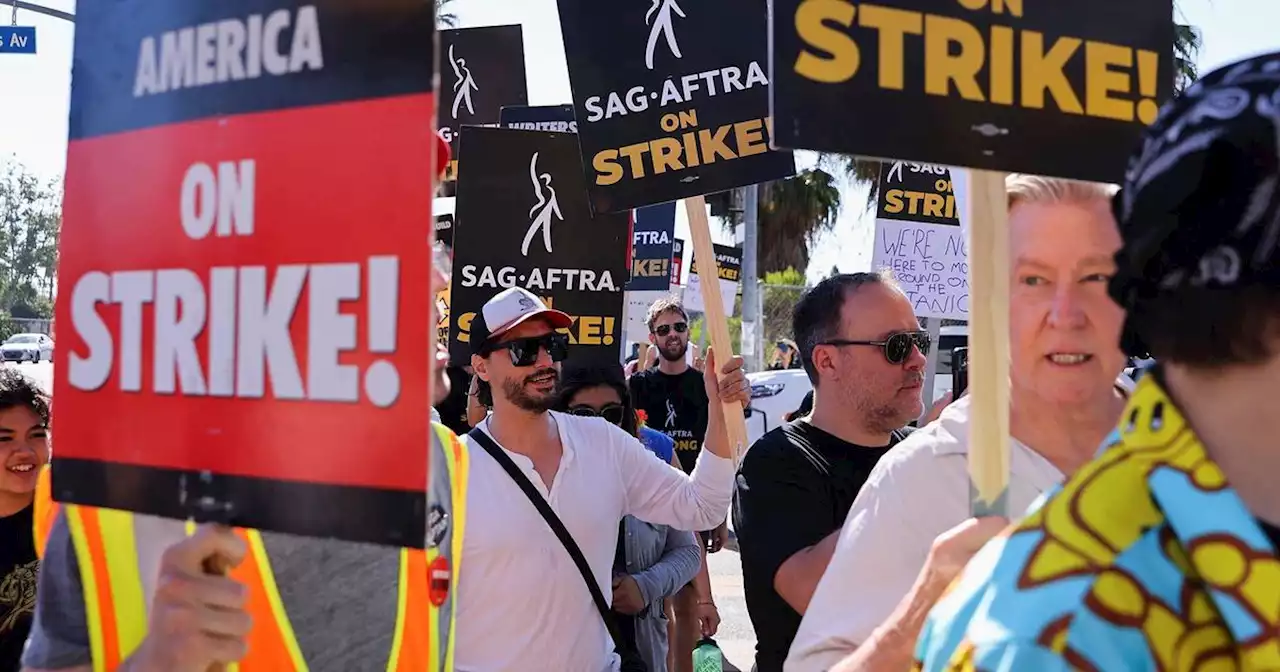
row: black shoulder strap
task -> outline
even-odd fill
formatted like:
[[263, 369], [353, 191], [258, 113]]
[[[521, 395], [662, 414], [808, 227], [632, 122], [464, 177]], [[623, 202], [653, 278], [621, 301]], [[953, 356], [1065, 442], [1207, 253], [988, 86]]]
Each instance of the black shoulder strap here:
[[547, 524], [556, 535], [576, 565], [607, 628], [616, 645], [621, 646], [623, 642], [619, 631], [608, 605], [593, 576], [590, 568], [578, 545], [542, 495], [502, 449], [485, 433], [478, 428], [474, 428], [467, 435], [481, 445], [517, 484], [542, 516]]

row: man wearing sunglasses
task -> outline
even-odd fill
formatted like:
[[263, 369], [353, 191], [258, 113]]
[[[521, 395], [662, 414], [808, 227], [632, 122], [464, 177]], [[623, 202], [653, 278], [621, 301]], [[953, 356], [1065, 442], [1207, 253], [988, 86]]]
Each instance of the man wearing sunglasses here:
[[548, 308], [529, 291], [512, 287], [490, 299], [471, 323], [472, 367], [492, 391], [493, 411], [466, 439], [470, 457], [465, 571], [459, 577], [457, 669], [464, 672], [537, 668], [551, 670], [619, 670], [608, 633], [575, 563], [521, 488], [494, 456], [508, 458], [560, 519], [583, 554], [596, 584], [610, 594], [619, 521], [626, 515], [684, 530], [709, 529], [726, 517], [732, 490], [733, 468], [721, 402], [747, 403], [750, 391], [739, 357], [719, 366], [710, 357], [704, 378], [704, 392], [712, 402], [705, 448], [689, 476], [656, 459], [635, 437], [602, 419], [551, 412], [558, 398], [560, 364], [568, 354], [568, 338], [557, 331], [572, 325], [570, 316]]
[[[1126, 360], [1117, 343], [1125, 312], [1107, 296], [1107, 281], [1116, 272], [1115, 254], [1121, 239], [1110, 207], [1114, 186], [1029, 175], [1011, 175], [1006, 179], [1010, 243], [1010, 446], [1008, 510], [1015, 517], [1092, 457], [1098, 444], [1115, 426], [1131, 383], [1121, 374]], [[977, 549], [1005, 525], [1000, 518], [971, 519], [968, 468], [969, 400], [963, 397], [942, 412], [940, 419], [916, 432], [872, 472], [849, 513], [828, 570], [814, 596], [787, 660], [787, 671], [907, 669], [911, 665], [912, 646], [929, 609]]]
[[734, 512], [742, 563], [745, 597], [757, 639], [756, 671], [780, 672], [807, 606], [833, 552], [846, 514], [864, 481], [880, 458], [907, 435], [906, 424], [922, 412], [921, 392], [927, 353], [931, 346], [928, 335], [922, 332], [908, 299], [889, 277], [873, 273], [839, 275], [823, 280], [801, 298], [793, 312], [793, 331], [804, 367], [815, 388], [812, 414], [769, 431], [750, 448], [739, 471]]

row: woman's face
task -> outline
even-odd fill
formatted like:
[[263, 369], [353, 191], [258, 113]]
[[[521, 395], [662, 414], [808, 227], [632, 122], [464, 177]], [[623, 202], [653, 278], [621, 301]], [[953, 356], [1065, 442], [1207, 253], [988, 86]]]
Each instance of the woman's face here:
[[0, 468], [0, 491], [7, 494], [26, 495], [35, 491], [41, 466], [49, 461], [48, 428], [39, 415], [25, 405], [19, 405], [0, 411]]
[[602, 415], [615, 424], [621, 426], [621, 415], [623, 411], [622, 402], [618, 392], [613, 387], [606, 385], [587, 387], [576, 392], [569, 400], [568, 409], [570, 413], [580, 410], [589, 409], [598, 415]]
[[1121, 241], [1108, 201], [1100, 199], [1085, 204], [1018, 204], [1009, 213], [1010, 250], [1013, 263], [1010, 308], [1012, 347], [1011, 375], [1015, 391], [1034, 394], [1047, 401], [1065, 405], [1084, 403], [1108, 393], [1126, 361], [1118, 345], [1124, 313], [1107, 295], [1107, 282], [1116, 270], [1113, 257]]

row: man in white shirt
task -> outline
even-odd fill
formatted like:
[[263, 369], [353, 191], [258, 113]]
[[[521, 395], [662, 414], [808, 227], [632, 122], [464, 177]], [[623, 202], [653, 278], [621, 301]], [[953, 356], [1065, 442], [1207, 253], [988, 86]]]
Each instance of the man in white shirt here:
[[[475, 428], [494, 440], [543, 496], [579, 546], [603, 595], [611, 596], [611, 574], [620, 519], [625, 515], [681, 529], [711, 529], [727, 516], [734, 475], [721, 401], [747, 403], [750, 391], [739, 358], [733, 358], [717, 372], [710, 355], [704, 379], [710, 401], [710, 422], [702, 454], [689, 477], [656, 459], [633, 437], [603, 419], [567, 415], [549, 411], [556, 401], [560, 363], [568, 354], [568, 338], [555, 330], [571, 326], [570, 316], [550, 309], [525, 289], [507, 289], [486, 303], [471, 325], [472, 367], [492, 389], [493, 412]], [[463, 571], [459, 572], [456, 669], [463, 672], [533, 669], [599, 672], [620, 669], [613, 643], [572, 558], [517, 484], [473, 437], [467, 437], [470, 465]]]
[[[1018, 518], [1036, 498], [1088, 461], [1115, 424], [1124, 404], [1123, 354], [1117, 346], [1124, 313], [1107, 295], [1107, 282], [1115, 270], [1114, 254], [1121, 242], [1110, 204], [1113, 186], [1014, 174], [1007, 179], [1011, 244], [1011, 452], [1008, 511]], [[964, 397], [943, 412], [939, 420], [918, 431], [879, 461], [849, 512], [831, 561], [819, 584], [786, 660], [786, 672], [908, 669], [923, 618], [971, 554], [1004, 526], [998, 519], [968, 521], [971, 497], [967, 468], [969, 403]]]

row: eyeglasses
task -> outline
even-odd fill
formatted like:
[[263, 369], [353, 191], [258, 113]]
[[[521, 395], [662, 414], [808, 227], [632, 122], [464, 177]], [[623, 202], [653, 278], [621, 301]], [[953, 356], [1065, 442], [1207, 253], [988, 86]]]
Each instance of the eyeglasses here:
[[902, 364], [910, 356], [913, 346], [920, 350], [921, 354], [927, 356], [931, 348], [931, 340], [928, 332], [921, 331], [895, 332], [882, 341], [870, 341], [835, 339], [818, 344], [841, 347], [846, 346], [877, 346], [883, 348], [884, 357], [891, 364]]
[[624, 418], [626, 409], [622, 404], [607, 404], [599, 409], [586, 405], [579, 405], [568, 408], [568, 412], [572, 415], [586, 417], [601, 417], [612, 424], [621, 426]]
[[518, 339], [497, 343], [492, 346], [491, 353], [501, 349], [508, 350], [513, 366], [522, 367], [527, 367], [535, 364], [541, 350], [545, 349], [553, 362], [560, 362], [567, 359], [569, 342], [568, 335], [557, 333], [552, 333], [545, 335]]
[[654, 331], [659, 337], [666, 337], [671, 331], [673, 329], [678, 333], [685, 333], [688, 329], [688, 324], [685, 322], [677, 322], [670, 325], [662, 325], [655, 328]]

